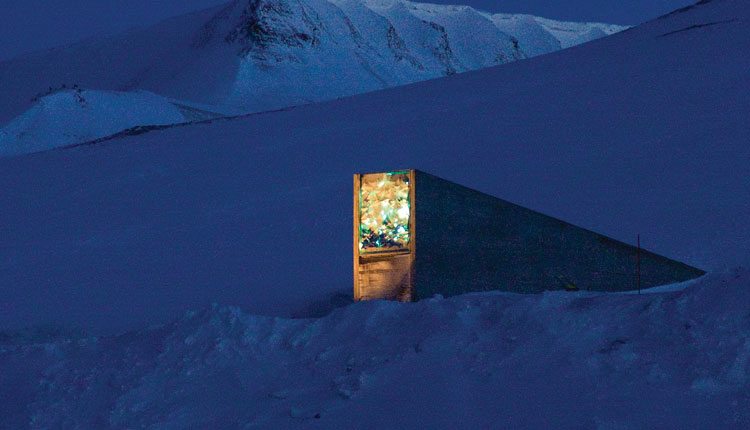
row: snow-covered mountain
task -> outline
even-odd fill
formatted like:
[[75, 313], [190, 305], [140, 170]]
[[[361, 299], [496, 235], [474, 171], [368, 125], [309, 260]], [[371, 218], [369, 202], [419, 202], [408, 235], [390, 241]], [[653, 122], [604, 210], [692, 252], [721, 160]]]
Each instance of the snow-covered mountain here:
[[[107, 107], [92, 103], [79, 115], [68, 115], [66, 105], [55, 111], [59, 97], [39, 96], [63, 86], [123, 92], [146, 90], [187, 105], [199, 103], [209, 112], [232, 114], [263, 111], [346, 96], [501, 64], [554, 51], [620, 31], [622, 26], [557, 22], [529, 16], [487, 14], [465, 6], [445, 6], [413, 3], [402, 0], [236, 0], [223, 6], [166, 21], [156, 26], [113, 37], [93, 40], [0, 63], [0, 80], [4, 94], [0, 107], [0, 125], [17, 117], [0, 135], [0, 155], [33, 151], [108, 136], [129, 127], [178, 122], [168, 108], [162, 117], [154, 117], [153, 101], [135, 95], [130, 98], [129, 121], [112, 121]], [[33, 127], [54, 128], [59, 132], [42, 137]], [[119, 105], [125, 98], [119, 96], [113, 103]], [[47, 122], [40, 117], [39, 111], [46, 112]], [[30, 135], [36, 135], [33, 143], [27, 142]]]

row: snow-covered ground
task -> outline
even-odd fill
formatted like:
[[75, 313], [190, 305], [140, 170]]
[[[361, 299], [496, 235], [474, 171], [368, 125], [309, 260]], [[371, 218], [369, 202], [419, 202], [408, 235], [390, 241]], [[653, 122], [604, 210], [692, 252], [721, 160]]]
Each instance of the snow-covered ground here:
[[99, 139], [133, 127], [175, 124], [218, 117], [222, 114], [204, 111], [185, 103], [176, 102], [145, 91], [123, 92], [66, 89], [42, 97], [36, 105], [0, 130], [0, 156], [22, 154]]
[[[750, 271], [731, 267], [750, 264], [750, 190], [747, 173], [750, 160], [750, 39], [745, 25], [750, 19], [750, 4], [743, 0], [713, 0], [593, 43], [526, 61], [330, 102], [131, 135], [96, 143], [0, 160], [0, 428], [375, 428], [748, 429], [750, 422]], [[645, 247], [712, 272], [689, 285], [663, 287], [677, 291], [637, 295], [552, 292], [538, 295], [476, 294], [410, 303], [371, 302], [345, 305], [351, 290], [351, 172], [416, 167], [625, 241], [640, 233]], [[289, 315], [328, 314], [319, 318], [289, 319]]]
[[0, 415], [6, 428], [251, 428], [392, 429], [396, 428], [631, 429], [747, 429], [750, 425], [750, 271], [708, 276], [683, 291], [639, 296], [554, 292], [538, 295], [476, 294], [447, 299], [437, 298], [416, 303], [364, 302], [342, 308], [321, 319], [285, 319], [250, 315], [237, 308], [215, 307], [185, 315], [172, 323], [112, 337], [87, 337], [45, 332], [0, 335]]
[[[624, 30], [622, 26], [588, 23], [564, 23], [528, 16], [492, 15], [464, 6], [427, 5], [398, 0], [235, 0], [226, 5], [168, 20], [164, 23], [118, 36], [97, 39], [0, 63], [0, 81], [4, 95], [0, 101], [0, 125], [16, 118], [1, 130], [0, 156], [89, 141], [136, 126], [184, 122], [170, 105], [167, 97], [185, 104], [201, 103], [208, 112], [234, 114], [264, 111], [351, 95], [497, 65], [558, 50]], [[40, 96], [64, 85], [109, 91], [85, 91], [98, 100], [81, 109], [58, 93], [40, 100]], [[147, 90], [165, 97], [160, 101], [137, 90]]]

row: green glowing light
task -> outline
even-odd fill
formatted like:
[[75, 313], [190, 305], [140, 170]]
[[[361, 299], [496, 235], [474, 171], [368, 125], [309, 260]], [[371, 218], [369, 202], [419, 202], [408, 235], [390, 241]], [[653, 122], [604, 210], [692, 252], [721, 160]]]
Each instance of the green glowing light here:
[[407, 248], [410, 240], [409, 233], [410, 204], [409, 193], [409, 171], [362, 175], [360, 197], [360, 219], [359, 246], [362, 251], [379, 251], [395, 249], [402, 249]]

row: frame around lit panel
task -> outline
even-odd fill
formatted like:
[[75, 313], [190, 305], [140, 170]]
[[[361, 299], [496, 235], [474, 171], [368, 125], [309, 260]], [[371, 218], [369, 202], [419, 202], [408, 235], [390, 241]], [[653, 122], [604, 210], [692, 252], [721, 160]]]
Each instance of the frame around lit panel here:
[[[365, 258], [370, 257], [413, 253], [415, 248], [415, 215], [416, 211], [415, 198], [415, 190], [416, 186], [415, 177], [415, 171], [412, 169], [404, 169], [385, 172], [374, 172], [354, 175], [354, 241], [355, 255]], [[361, 201], [361, 191], [362, 177], [373, 174], [408, 174], [409, 184], [409, 219], [408, 223], [409, 231], [409, 243], [404, 247], [378, 250], [364, 251], [360, 249]]]
[[[361, 179], [364, 174], [355, 174], [353, 182], [353, 263], [354, 285], [354, 300], [360, 300], [362, 296], [361, 286], [359, 285], [358, 276], [360, 264], [360, 260], [380, 259], [404, 255], [409, 255], [413, 262], [415, 258], [416, 242], [416, 224], [415, 219], [417, 207], [415, 195], [416, 185], [416, 171], [412, 169], [393, 170], [392, 172], [408, 172], [410, 184], [409, 194], [410, 204], [410, 215], [409, 219], [410, 239], [407, 247], [396, 250], [389, 250], [361, 253], [359, 248], [360, 234], [360, 201]], [[372, 172], [375, 173], [392, 173], [390, 172]]]

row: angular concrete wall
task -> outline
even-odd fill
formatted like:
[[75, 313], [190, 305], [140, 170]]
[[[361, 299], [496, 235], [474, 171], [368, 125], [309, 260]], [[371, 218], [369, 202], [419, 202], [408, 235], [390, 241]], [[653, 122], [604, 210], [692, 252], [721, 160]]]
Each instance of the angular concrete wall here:
[[[438, 294], [447, 296], [474, 291], [499, 290], [524, 293], [563, 289], [572, 284], [582, 290], [609, 291], [623, 291], [636, 289], [636, 248], [582, 228], [416, 170], [415, 175], [415, 261], [412, 299], [416, 300]], [[693, 279], [704, 274], [701, 270], [641, 249], [641, 287], [645, 288]]]

